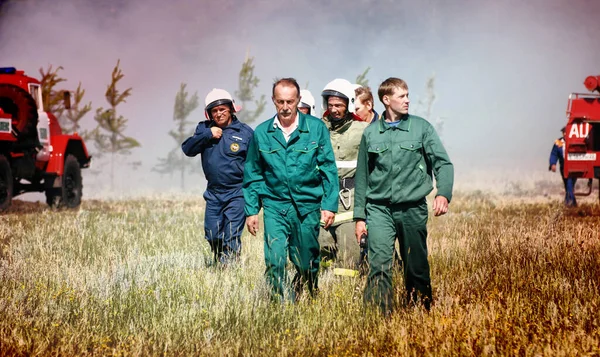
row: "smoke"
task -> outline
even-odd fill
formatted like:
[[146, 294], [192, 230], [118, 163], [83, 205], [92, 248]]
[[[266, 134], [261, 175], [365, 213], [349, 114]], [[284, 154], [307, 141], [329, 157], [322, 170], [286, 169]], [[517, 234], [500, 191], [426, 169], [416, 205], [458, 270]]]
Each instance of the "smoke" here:
[[[436, 97], [431, 122], [444, 118], [443, 138], [460, 178], [475, 170], [545, 169], [550, 148], [564, 122], [568, 93], [586, 91], [582, 83], [586, 76], [599, 74], [600, 46], [596, 45], [600, 27], [595, 16], [600, 12], [600, 1], [588, 0], [477, 1], [341, 0], [238, 1], [146, 0], [54, 0], [13, 0], [0, 8], [0, 65], [17, 67], [36, 77], [40, 67], [63, 65], [68, 87], [75, 88], [80, 80], [94, 108], [106, 105], [103, 95], [118, 58], [125, 76], [120, 88], [133, 87], [132, 96], [119, 110], [130, 121], [126, 133], [140, 141], [143, 147], [134, 150], [128, 161], [142, 161], [142, 167], [133, 172], [124, 165], [117, 175], [118, 189], [128, 193], [134, 190], [164, 192], [179, 187], [178, 175], [162, 177], [150, 169], [177, 144], [166, 133], [175, 127], [172, 119], [174, 98], [181, 82], [186, 82], [191, 92], [198, 91], [201, 98], [214, 87], [236, 91], [239, 70], [247, 52], [255, 58], [255, 74], [262, 80], [256, 93], [270, 96], [272, 80], [277, 77], [293, 76], [304, 87], [306, 83], [317, 100], [323, 86], [333, 78], [346, 78], [352, 81], [368, 67], [372, 67], [367, 77], [375, 95], [378, 84], [389, 76], [404, 78], [409, 84], [413, 107], [425, 94], [426, 79], [435, 72]], [[84, 173], [86, 197], [106, 190], [107, 176]], [[204, 185], [202, 176], [192, 176], [186, 181], [189, 189], [201, 190]], [[205, 119], [199, 108], [189, 117], [194, 123]], [[84, 120], [84, 126], [90, 130], [95, 123], [91, 112]], [[96, 160], [94, 170], [101, 170], [106, 161]], [[275, 112], [269, 103], [265, 119]], [[376, 110], [382, 112], [382, 106], [376, 98]], [[189, 159], [199, 165], [199, 159]]]

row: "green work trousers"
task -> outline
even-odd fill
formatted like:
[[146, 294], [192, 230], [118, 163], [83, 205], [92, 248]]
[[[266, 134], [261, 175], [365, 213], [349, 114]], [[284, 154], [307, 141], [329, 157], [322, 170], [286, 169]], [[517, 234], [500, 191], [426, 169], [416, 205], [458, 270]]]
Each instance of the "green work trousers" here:
[[301, 216], [292, 204], [287, 209], [265, 208], [264, 213], [264, 220], [265, 234], [264, 249], [266, 269], [265, 273], [266, 279], [271, 287], [271, 296], [273, 300], [283, 301], [287, 278], [286, 267], [288, 256], [295, 267], [296, 271], [292, 284], [293, 290], [289, 292], [291, 300], [296, 300], [299, 294], [307, 287], [312, 297], [318, 290], [318, 277], [320, 262], [320, 251], [318, 239], [320, 223], [320, 209]]
[[420, 300], [428, 310], [432, 299], [427, 246], [427, 227], [428, 211], [425, 199], [421, 201], [415, 203], [388, 205], [390, 204], [367, 203], [366, 208], [368, 224], [368, 252], [370, 269], [365, 290], [364, 298], [366, 303], [375, 303], [386, 314], [393, 310], [392, 266], [394, 255], [394, 247], [396, 236], [399, 241], [400, 253], [403, 263], [405, 284], [408, 304], [414, 303]]

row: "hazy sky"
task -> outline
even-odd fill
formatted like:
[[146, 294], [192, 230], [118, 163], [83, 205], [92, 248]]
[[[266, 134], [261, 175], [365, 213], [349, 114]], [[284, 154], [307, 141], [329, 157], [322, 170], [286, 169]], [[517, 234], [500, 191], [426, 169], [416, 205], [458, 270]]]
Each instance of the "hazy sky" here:
[[[142, 145], [130, 158], [144, 163], [138, 172], [119, 171], [122, 178], [135, 178], [137, 185], [119, 184], [121, 189], [145, 187], [156, 189], [167, 186], [179, 186], [176, 175], [172, 181], [149, 171], [176, 143], [166, 134], [173, 127], [172, 114], [174, 96], [181, 82], [187, 82], [189, 90], [198, 91], [201, 100], [214, 86], [236, 91], [239, 70], [247, 51], [255, 57], [256, 75], [262, 80], [256, 94], [269, 97], [273, 78], [291, 76], [310, 89], [319, 102], [321, 90], [328, 81], [339, 77], [353, 81], [367, 66], [372, 67], [367, 79], [374, 90], [386, 77], [395, 76], [408, 81], [413, 107], [425, 93], [425, 81], [435, 72], [437, 97], [430, 120], [444, 119], [443, 139], [459, 174], [490, 168], [520, 168], [545, 169], [552, 144], [564, 122], [568, 95], [572, 92], [585, 92], [583, 81], [587, 75], [600, 75], [600, 0], [456, 0], [452, 1], [366, 0], [283, 1], [133, 0], [17, 0], [5, 5], [0, 16], [0, 66], [16, 66], [37, 77], [39, 67], [63, 65], [69, 88], [75, 88], [80, 80], [94, 108], [106, 105], [103, 96], [112, 69], [119, 58], [125, 75], [121, 88], [133, 87], [132, 97], [119, 109], [129, 120], [128, 134], [138, 139]], [[190, 116], [196, 122], [205, 119], [201, 109]], [[83, 119], [89, 129], [94, 125], [93, 114]], [[90, 177], [87, 184], [100, 185], [97, 177]], [[265, 119], [274, 112], [269, 102]], [[188, 187], [204, 185], [199, 182], [188, 182]], [[376, 100], [376, 110], [381, 111], [382, 105]]]

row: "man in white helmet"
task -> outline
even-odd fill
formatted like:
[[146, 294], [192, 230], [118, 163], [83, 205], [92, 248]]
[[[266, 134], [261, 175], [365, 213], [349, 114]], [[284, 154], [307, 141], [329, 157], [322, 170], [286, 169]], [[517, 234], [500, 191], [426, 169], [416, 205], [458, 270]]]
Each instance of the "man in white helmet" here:
[[313, 96], [309, 90], [304, 89], [300, 91], [300, 101], [298, 105], [298, 110], [303, 113], [306, 114], [315, 116], [315, 100]]
[[322, 119], [328, 128], [337, 166], [340, 190], [338, 204], [338, 210], [333, 224], [328, 229], [321, 229], [319, 237], [322, 253], [326, 257], [336, 260], [336, 265], [345, 268], [356, 268], [359, 261], [360, 253], [359, 245], [354, 237], [353, 208], [354, 180], [354, 174], [356, 170], [356, 163], [361, 136], [368, 123], [363, 121], [354, 114], [355, 108], [355, 96], [354, 85], [345, 79], [335, 79], [327, 84], [322, 92], [322, 106], [325, 111]]
[[253, 137], [253, 130], [247, 125], [239, 121], [235, 115], [236, 107], [232, 96], [226, 91], [222, 89], [212, 89], [205, 98], [205, 114], [208, 120], [200, 122], [197, 126], [194, 135], [182, 142], [182, 149], [185, 155], [192, 157], [200, 154], [202, 159], [202, 166], [207, 182], [207, 188], [204, 194], [206, 205], [204, 225], [205, 233], [205, 239], [209, 242], [216, 262], [226, 264], [239, 257], [241, 249], [241, 235], [245, 224], [244, 201], [242, 187], [244, 166], [248, 147]]

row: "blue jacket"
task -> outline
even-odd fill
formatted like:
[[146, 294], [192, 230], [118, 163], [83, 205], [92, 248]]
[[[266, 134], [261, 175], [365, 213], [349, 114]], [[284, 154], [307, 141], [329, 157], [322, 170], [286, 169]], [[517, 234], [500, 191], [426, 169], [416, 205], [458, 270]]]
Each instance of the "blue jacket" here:
[[557, 139], [554, 144], [552, 148], [549, 160], [549, 170], [552, 165], [554, 165], [559, 164], [559, 168], [561, 173], [563, 172], [564, 160], [564, 151], [565, 143], [564, 138], [560, 137], [562, 138]]
[[213, 121], [207, 120], [199, 123], [196, 128], [194, 135], [187, 139], [182, 144], [182, 149], [185, 155], [192, 157], [201, 154], [203, 171], [207, 180], [207, 190], [216, 193], [238, 191], [238, 195], [242, 195], [241, 189], [243, 180], [244, 166], [249, 145], [253, 137], [253, 130], [247, 125], [240, 122], [234, 115], [232, 121], [223, 131], [222, 137], [219, 140], [212, 137], [211, 127], [215, 125]]

